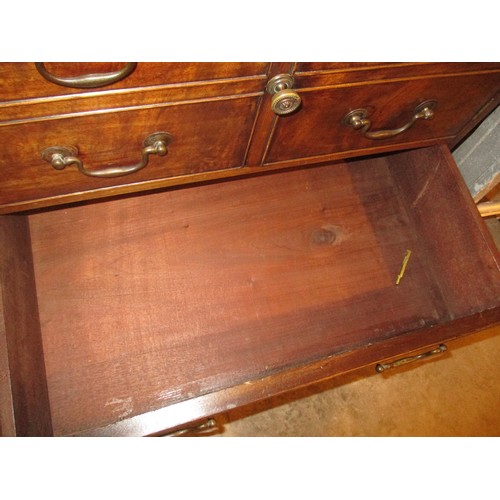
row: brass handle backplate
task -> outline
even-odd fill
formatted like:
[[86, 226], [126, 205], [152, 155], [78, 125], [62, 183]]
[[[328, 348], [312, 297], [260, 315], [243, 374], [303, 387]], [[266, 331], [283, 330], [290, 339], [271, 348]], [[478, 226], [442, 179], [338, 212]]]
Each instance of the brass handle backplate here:
[[400, 127], [395, 129], [387, 130], [371, 131], [369, 130], [372, 124], [368, 117], [368, 111], [362, 108], [354, 110], [345, 115], [342, 121], [343, 124], [351, 127], [356, 130], [360, 130], [364, 137], [375, 140], [393, 137], [404, 132], [414, 125], [415, 122], [421, 119], [428, 120], [433, 118], [434, 114], [434, 109], [437, 103], [433, 100], [427, 100], [418, 105], [415, 109], [412, 117], [407, 123]]
[[447, 345], [441, 344], [436, 348], [430, 351], [425, 352], [414, 356], [405, 357], [390, 363], [380, 363], [376, 365], [376, 371], [380, 373], [388, 369], [393, 368], [428, 357], [443, 353], [447, 350]]
[[126, 77], [133, 72], [136, 67], [137, 63], [133, 62], [126, 63], [124, 67], [117, 71], [108, 73], [88, 74], [65, 78], [59, 77], [47, 71], [43, 62], [37, 62], [35, 65], [39, 73], [47, 80], [58, 85], [74, 88], [96, 88], [105, 86], [119, 81]]
[[298, 93], [292, 90], [294, 80], [292, 76], [288, 74], [281, 74], [275, 76], [267, 83], [266, 90], [268, 93], [272, 95], [271, 106], [273, 112], [278, 115], [287, 115], [298, 109], [301, 103], [301, 98]]
[[78, 150], [76, 147], [56, 146], [49, 147], [42, 151], [41, 155], [42, 159], [50, 163], [56, 170], [61, 170], [70, 165], [75, 164], [81, 173], [88, 176], [105, 178], [125, 175], [139, 171], [148, 164], [149, 155], [154, 154], [164, 157], [167, 153], [167, 146], [172, 142], [172, 135], [162, 132], [157, 132], [147, 137], [144, 142], [144, 146], [142, 150], [142, 157], [139, 163], [127, 166], [110, 167], [90, 170], [85, 167], [82, 161], [78, 156]]

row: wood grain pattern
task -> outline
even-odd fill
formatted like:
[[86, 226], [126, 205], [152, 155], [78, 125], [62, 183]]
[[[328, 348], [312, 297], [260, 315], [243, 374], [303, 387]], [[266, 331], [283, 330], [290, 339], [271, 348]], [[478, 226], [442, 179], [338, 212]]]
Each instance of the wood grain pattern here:
[[[90, 93], [102, 90], [111, 90], [202, 81], [208, 81], [218, 79], [243, 78], [266, 74], [269, 63], [247, 62], [238, 63], [210, 62], [156, 62], [138, 63], [136, 70], [122, 81], [99, 89], [86, 90], [63, 87], [47, 81], [36, 70], [34, 63], [28, 62], [0, 63], [0, 102], [5, 101], [63, 95], [70, 95]], [[50, 62], [45, 64], [48, 71], [60, 77], [68, 77], [91, 73], [105, 73], [119, 70], [124, 63], [112, 62], [66, 62], [62, 63]]]
[[8, 317], [4, 308], [3, 299], [3, 292], [4, 286], [0, 281], [0, 436], [16, 436], [14, 409], [14, 403], [12, 397], [12, 391], [9, 360], [7, 344], [7, 329], [8, 327], [6, 318]]
[[[500, 84], [500, 73], [494, 73], [486, 76], [481, 75], [433, 78], [339, 88], [311, 90], [299, 92], [302, 98], [302, 108], [294, 114], [280, 118], [276, 127], [268, 153], [264, 160], [266, 164], [280, 161], [324, 155], [326, 160], [328, 154], [394, 144], [432, 139], [439, 140], [456, 134], [484, 104], [497, 94]], [[370, 110], [371, 130], [394, 129], [400, 127], [410, 121], [416, 106], [427, 99], [434, 99], [438, 102], [433, 120], [421, 120], [415, 123], [413, 127], [403, 133], [392, 138], [377, 141], [363, 137], [360, 132], [342, 124], [343, 117], [353, 109], [364, 108]]]
[[0, 414], [2, 435], [35, 436], [52, 435], [51, 417], [45, 373], [44, 358], [40, 329], [37, 300], [35, 287], [28, 221], [26, 217], [17, 216], [0, 217], [0, 291], [1, 295], [0, 326], [0, 346], [7, 350], [1, 354], [0, 371]]
[[[257, 115], [246, 164], [251, 166], [262, 165], [263, 159], [265, 155], [278, 118], [271, 110], [271, 95], [266, 91], [264, 85], [262, 98], [260, 98], [259, 111]], [[277, 75], [289, 73], [293, 73], [293, 64], [289, 62], [275, 62], [270, 65], [267, 77], [266, 82]]]
[[198, 82], [191, 84], [174, 84], [166, 86], [143, 87], [116, 91], [104, 91], [73, 95], [61, 95], [50, 98], [43, 98], [0, 103], [0, 135], [2, 127], [27, 123], [52, 121], [61, 118], [84, 116], [94, 113], [105, 113], [130, 109], [150, 108], [159, 105], [178, 105], [248, 96], [263, 95], [266, 81], [263, 77], [242, 80], [217, 80], [210, 82]]
[[366, 84], [383, 81], [397, 81], [424, 78], [432, 76], [455, 75], [487, 72], [500, 70], [500, 64], [496, 62], [478, 62], [474, 63], [460, 62], [434, 63], [418, 62], [382, 63], [346, 62], [342, 63], [334, 62], [299, 62], [296, 67], [295, 76], [298, 88], [306, 87], [339, 86], [358, 84]]
[[[492, 239], [481, 218], [477, 216], [477, 209], [461, 175], [447, 147], [442, 147], [440, 155], [433, 149], [422, 149], [407, 153], [400, 153], [389, 156], [387, 160], [391, 166], [391, 172], [400, 187], [406, 193], [405, 202], [411, 212], [419, 233], [426, 242], [428, 257], [428, 267], [436, 278], [450, 308], [451, 318], [460, 317], [497, 306], [500, 299], [500, 256]], [[461, 214], [457, 217], [452, 215], [456, 209]], [[470, 255], [475, 257], [464, 257]]]
[[[9, 204], [113, 186], [121, 186], [143, 181], [229, 168], [236, 168], [243, 165], [257, 107], [257, 97], [244, 97], [175, 106], [159, 105], [150, 108], [60, 119], [54, 121], [2, 127], [0, 131], [3, 147], [0, 153], [0, 204]], [[144, 138], [157, 131], [168, 132], [174, 139], [165, 157], [151, 156], [149, 163], [145, 168], [134, 174], [108, 179], [99, 179], [82, 175], [74, 165], [58, 171], [41, 159], [41, 151], [50, 146], [76, 146], [80, 152], [79, 156], [87, 167], [97, 169], [107, 166], [132, 165], [140, 161]]]
[[500, 87], [496, 94], [480, 108], [476, 112], [464, 126], [455, 135], [451, 140], [447, 142], [448, 147], [452, 150], [460, 145], [461, 142], [466, 139], [469, 134], [473, 132], [475, 128], [493, 112], [500, 104]]
[[[431, 253], [417, 250], [399, 287], [394, 284], [407, 248], [418, 249], [440, 234], [422, 236], [401, 198], [412, 194], [395, 184], [384, 157], [266, 176], [60, 210], [30, 216], [39, 305], [55, 434], [77, 433], [268, 376], [310, 362], [377, 343], [466, 314], [451, 301], [428, 264]], [[498, 287], [498, 274], [484, 258], [485, 241], [477, 238], [471, 248], [456, 250], [459, 260], [469, 259], [483, 268], [486, 282]], [[499, 302], [497, 297], [472, 302], [467, 314], [472, 314]], [[440, 149], [427, 153], [433, 161], [441, 157]], [[483, 231], [472, 222], [464, 227], [477, 233]], [[467, 211], [460, 212], [468, 219], [475, 218]], [[460, 199], [464, 194], [459, 190], [453, 195]], [[481, 287], [480, 279], [472, 287]]]
[[[252, 63], [140, 63], [136, 71], [122, 82], [100, 90], [73, 93], [62, 88], [52, 95], [54, 84], [47, 83], [50, 91], [31, 94], [32, 89], [29, 73], [36, 71], [31, 63], [6, 63], [3, 67], [7, 88], [11, 88], [10, 78], [27, 79], [26, 88], [17, 86], [17, 99], [0, 101], [0, 214], [122, 194], [253, 173], [261, 166], [277, 169], [442, 143], [454, 144], [498, 102], [500, 75], [497, 63]], [[182, 136], [182, 143], [176, 142], [168, 158], [151, 158], [151, 167], [122, 180], [83, 179], [77, 172], [54, 172], [39, 160], [39, 152], [48, 145], [70, 144], [79, 146], [87, 164], [108, 166], [134, 163], [145, 137], [159, 126]], [[410, 119], [415, 105], [431, 95], [439, 101], [436, 119], [416, 124], [412, 129], [397, 137], [382, 141], [372, 141], [340, 124], [343, 116], [355, 107], [369, 107], [374, 129], [399, 127]], [[270, 109], [270, 96], [264, 91], [267, 79], [282, 71], [296, 74], [295, 86], [303, 99], [302, 108], [295, 115], [277, 118]], [[62, 76], [83, 72], [116, 69], [117, 65], [108, 63], [53, 64], [52, 69]]]
[[258, 402], [265, 399], [290, 392], [290, 387], [299, 388], [326, 380], [356, 370], [356, 376], [367, 376], [375, 374], [375, 366], [378, 362], [401, 357], [402, 353], [413, 355], [426, 351], [444, 342], [452, 354], [455, 340], [464, 335], [469, 335], [500, 322], [500, 307], [474, 315], [421, 329], [368, 345], [363, 348], [302, 365], [236, 386], [226, 388], [215, 393], [204, 395], [146, 413], [121, 420], [104, 427], [89, 429], [76, 433], [77, 436], [133, 436], [162, 435], [177, 428], [184, 428], [190, 426], [188, 421], [195, 422], [224, 413], [230, 412], [235, 408]]
[[[84, 200], [84, 204], [0, 218], [0, 435], [131, 435], [152, 434], [386, 359], [414, 352], [500, 321], [500, 258], [448, 150], [443, 146], [393, 153], [400, 150], [458, 141], [499, 102], [500, 68], [499, 63], [284, 63], [139, 63], [135, 72], [119, 83], [91, 91], [64, 88], [43, 80], [32, 63], [0, 63], [0, 213]], [[77, 146], [86, 165], [93, 168], [137, 163], [144, 137], [160, 130], [175, 136], [166, 158], [151, 157], [149, 166], [132, 176], [112, 179], [86, 178], [74, 166], [58, 172], [39, 158], [42, 148], [55, 145]], [[404, 134], [385, 141], [372, 141], [339, 124], [345, 114], [356, 107], [368, 107], [374, 130], [399, 127], [409, 119], [416, 104], [430, 98], [439, 100], [434, 121], [418, 122]], [[267, 79], [281, 72], [292, 72], [304, 105], [296, 114], [278, 118], [272, 113], [265, 87]], [[48, 69], [62, 76], [117, 69], [122, 63], [48, 63]], [[204, 181], [195, 186], [94, 203], [93, 199]], [[407, 248], [413, 251], [401, 283], [396, 283]], [[390, 153], [382, 157], [326, 162], [376, 153]], [[221, 180], [239, 176], [235, 183]]]

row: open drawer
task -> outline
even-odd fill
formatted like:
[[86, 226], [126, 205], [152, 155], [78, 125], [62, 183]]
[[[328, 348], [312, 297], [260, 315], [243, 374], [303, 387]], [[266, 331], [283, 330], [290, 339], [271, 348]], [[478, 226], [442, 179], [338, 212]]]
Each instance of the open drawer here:
[[419, 351], [500, 321], [500, 287], [499, 256], [447, 148], [439, 146], [388, 155], [212, 183], [122, 199], [71, 206], [24, 215], [7, 215], [0, 218], [2, 295], [0, 387], [1, 432], [5, 435], [146, 435], [158, 433], [325, 378]]

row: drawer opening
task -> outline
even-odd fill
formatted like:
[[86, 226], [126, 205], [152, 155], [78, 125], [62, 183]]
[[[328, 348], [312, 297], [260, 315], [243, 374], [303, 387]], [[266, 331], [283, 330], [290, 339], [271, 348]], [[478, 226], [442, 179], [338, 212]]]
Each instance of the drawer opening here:
[[[3, 248], [1, 266], [2, 305], [1, 340], [6, 348], [2, 359], [1, 412], [3, 433], [71, 435], [113, 432], [111, 428], [161, 409], [166, 428], [225, 409], [290, 389], [307, 381], [307, 365], [329, 359], [328, 376], [351, 370], [381, 358], [434, 343], [437, 331], [450, 338], [499, 319], [500, 293], [498, 254], [446, 147], [437, 147], [180, 189], [24, 215], [4, 215], [0, 221]], [[259, 380], [259, 392], [244, 389]], [[412, 252], [400, 277], [407, 250]]]

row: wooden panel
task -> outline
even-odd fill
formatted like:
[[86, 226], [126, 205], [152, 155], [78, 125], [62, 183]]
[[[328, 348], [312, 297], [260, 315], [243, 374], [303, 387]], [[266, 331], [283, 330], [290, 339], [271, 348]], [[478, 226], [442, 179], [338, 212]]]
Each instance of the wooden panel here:
[[16, 436], [14, 410], [12, 396], [12, 392], [10, 376], [10, 369], [7, 345], [7, 333], [6, 314], [3, 303], [3, 286], [0, 281], [0, 436]]
[[400, 63], [368, 62], [329, 62], [323, 61], [321, 62], [317, 61], [315, 62], [301, 62], [297, 63], [296, 68], [297, 73], [333, 71], [341, 71], [343, 72], [352, 70], [367, 69], [386, 67], [390, 67], [396, 65], [400, 65]]
[[0, 127], [28, 122], [49, 121], [65, 117], [74, 117], [87, 115], [93, 113], [107, 113], [113, 110], [122, 110], [157, 105], [189, 103], [195, 101], [204, 101], [224, 98], [228, 99], [246, 95], [250, 96], [263, 95], [266, 80], [262, 78], [246, 80], [226, 80], [222, 81], [198, 83], [190, 85], [179, 85], [131, 89], [113, 92], [97, 92], [82, 94], [75, 96], [63, 95], [51, 98], [42, 98], [34, 100], [0, 103]]
[[403, 353], [410, 355], [416, 355], [434, 348], [439, 344], [445, 342], [451, 352], [454, 347], [453, 342], [457, 337], [477, 332], [489, 326], [500, 323], [500, 307], [475, 315], [422, 329], [394, 337], [383, 342], [371, 344], [362, 349], [343, 353], [342, 354], [274, 373], [266, 377], [251, 381], [245, 384], [224, 389], [218, 392], [197, 397], [147, 413], [124, 419], [104, 427], [75, 433], [80, 436], [129, 436], [162, 435], [176, 428], [186, 428], [189, 421], [198, 421], [224, 413], [231, 412], [234, 408], [258, 402], [269, 397], [289, 392], [291, 387], [299, 388], [316, 383], [356, 370], [356, 377], [375, 375], [375, 365], [382, 360], [401, 357]]
[[[268, 63], [238, 62], [231, 63], [203, 62], [177, 63], [169, 62], [153, 62], [139, 63], [133, 73], [120, 82], [98, 89], [85, 90], [68, 88], [47, 81], [36, 70], [34, 63], [26, 62], [0, 63], [0, 102], [46, 96], [63, 95], [137, 87], [204, 81], [218, 79], [245, 78], [266, 74]], [[122, 68], [124, 63], [110, 62], [93, 63], [87, 62], [67, 62], [61, 63], [51, 62], [46, 64], [47, 70], [55, 75], [63, 78], [92, 73], [104, 73], [116, 71]]]
[[418, 230], [426, 244], [427, 261], [426, 265], [437, 281], [441, 292], [450, 306], [452, 317], [462, 317], [482, 309], [494, 308], [500, 300], [500, 257], [490, 234], [478, 214], [476, 207], [449, 151], [442, 146], [442, 154], [437, 154], [435, 149], [424, 149], [391, 155], [387, 160], [391, 166], [391, 172], [401, 189], [407, 194], [404, 201], [412, 215]]
[[[160, 105], [124, 111], [61, 119], [52, 121], [4, 127], [0, 129], [2, 148], [0, 152], [0, 204], [5, 205], [75, 193], [90, 192], [112, 186], [125, 186], [143, 181], [229, 168], [236, 168], [243, 165], [258, 102], [255, 96], [180, 105]], [[165, 157], [151, 156], [148, 165], [137, 173], [113, 178], [94, 178], [81, 174], [74, 165], [58, 171], [41, 159], [41, 151], [50, 146], [76, 146], [80, 152], [79, 157], [89, 169], [97, 169], [109, 166], [132, 165], [140, 162], [144, 139], [149, 135], [159, 131], [170, 133], [174, 139]]]
[[[493, 74], [434, 78], [376, 84], [299, 92], [303, 101], [302, 108], [294, 114], [280, 118], [264, 163], [269, 163], [313, 156], [319, 161], [322, 155], [326, 161], [329, 154], [367, 149], [379, 146], [390, 146], [407, 143], [417, 147], [419, 141], [448, 138], [459, 132], [477, 111], [497, 93], [500, 86], [500, 73]], [[371, 130], [396, 129], [407, 123], [411, 118], [417, 105], [427, 99], [434, 99], [438, 102], [433, 120], [420, 120], [411, 128], [403, 133], [392, 138], [377, 140], [365, 138], [360, 132], [342, 124], [342, 120], [347, 113], [355, 109], [364, 108], [369, 110], [372, 123]]]
[[396, 80], [420, 78], [435, 75], [454, 75], [468, 73], [485, 72], [499, 70], [500, 66], [498, 62], [465, 63], [461, 62], [447, 63], [435, 63], [409, 62], [391, 63], [363, 62], [348, 63], [312, 62], [314, 63], [297, 63], [295, 75], [297, 88], [329, 86], [336, 86], [366, 83], [387, 80]]
[[[377, 343], [410, 331], [419, 331], [461, 315], [476, 313], [499, 302], [498, 293], [486, 298], [477, 289], [486, 284], [492, 291], [500, 288], [498, 272], [493, 272], [485, 240], [474, 236], [472, 247], [455, 249], [452, 262], [469, 260], [484, 269], [470, 287], [476, 297], [467, 310], [454, 302], [428, 262], [437, 256], [427, 249], [429, 241], [441, 235], [420, 231], [403, 199], [414, 194], [395, 184], [385, 159], [381, 158], [258, 177], [37, 214], [30, 216], [39, 303], [55, 434], [77, 433], [260, 378], [310, 362]], [[394, 284], [407, 248], [414, 250], [408, 270], [400, 284]], [[423, 159], [433, 167], [442, 154], [434, 149]], [[478, 215], [453, 205], [454, 212], [474, 221]], [[463, 231], [482, 234], [482, 228], [464, 221]], [[454, 265], [448, 271], [455, 281], [462, 267]], [[452, 165], [445, 161], [442, 170], [452, 170]], [[464, 195], [459, 189], [454, 195], [458, 201]]]
[[21, 436], [36, 435], [40, 436], [52, 434], [51, 419], [45, 375], [45, 370], [33, 270], [28, 222], [26, 217], [18, 216], [0, 217], [0, 347], [6, 349], [1, 353], [0, 366], [0, 414], [2, 435], [17, 435]]
[[[263, 95], [260, 100], [259, 110], [255, 124], [254, 131], [247, 158], [247, 164], [252, 166], [261, 165], [271, 137], [278, 118], [271, 110], [271, 96], [268, 92], [264, 90], [265, 84], [263, 87]], [[293, 64], [289, 62], [271, 63], [269, 70], [269, 79], [280, 74], [293, 72]]]

